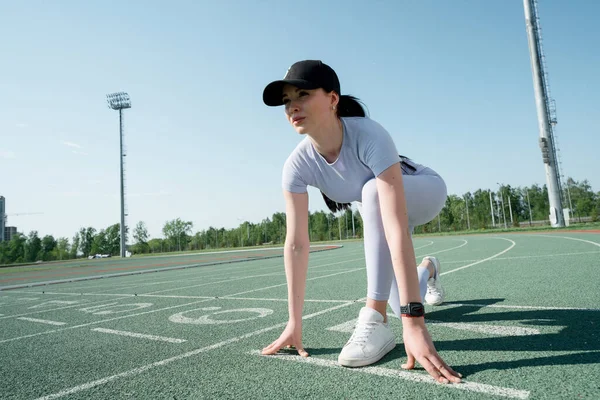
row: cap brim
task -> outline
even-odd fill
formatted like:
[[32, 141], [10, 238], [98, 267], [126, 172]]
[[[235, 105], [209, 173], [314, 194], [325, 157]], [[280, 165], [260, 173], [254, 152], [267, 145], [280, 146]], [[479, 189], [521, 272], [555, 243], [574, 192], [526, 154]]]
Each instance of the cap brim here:
[[317, 89], [318, 86], [310, 82], [304, 80], [294, 79], [290, 79], [286, 80], [280, 80], [272, 82], [266, 86], [263, 92], [263, 99], [264, 103], [268, 106], [279, 106], [283, 105], [282, 95], [284, 86], [288, 84], [295, 86], [302, 89]]

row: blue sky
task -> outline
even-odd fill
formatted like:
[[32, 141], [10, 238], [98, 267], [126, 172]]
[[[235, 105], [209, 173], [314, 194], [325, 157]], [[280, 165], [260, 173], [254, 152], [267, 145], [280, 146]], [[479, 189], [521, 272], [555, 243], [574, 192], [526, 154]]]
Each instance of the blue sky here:
[[[8, 223], [27, 233], [31, 230], [71, 238], [80, 227], [92, 226], [99, 230], [120, 221], [118, 114], [106, 107], [106, 93], [128, 91], [134, 106], [125, 112], [128, 225], [145, 220], [151, 237], [159, 237], [165, 221], [179, 217], [194, 223], [194, 231], [214, 226], [235, 227], [243, 220], [258, 222], [285, 208], [280, 187], [281, 166], [300, 138], [286, 122], [281, 108], [264, 107], [261, 97], [265, 84], [282, 77], [293, 62], [303, 59], [322, 59], [338, 72], [343, 93], [357, 96], [367, 104], [371, 117], [381, 123], [392, 135], [400, 152], [437, 170], [445, 178], [450, 193], [459, 195], [481, 188], [497, 188], [497, 182], [520, 186], [545, 183], [545, 174], [538, 145], [538, 130], [522, 0], [400, 1], [241, 1], [46, 1], [3, 2], [0, 24], [2, 62], [0, 66], [0, 195], [6, 196]], [[597, 23], [600, 1], [540, 0], [539, 6], [552, 95], [556, 99], [558, 120], [557, 132], [564, 174], [578, 180], [588, 179], [595, 191], [600, 190], [599, 170], [592, 162], [600, 147], [598, 115], [600, 29]], [[325, 207], [317, 191], [310, 190], [311, 212]], [[11, 217], [10, 213], [44, 213]]]

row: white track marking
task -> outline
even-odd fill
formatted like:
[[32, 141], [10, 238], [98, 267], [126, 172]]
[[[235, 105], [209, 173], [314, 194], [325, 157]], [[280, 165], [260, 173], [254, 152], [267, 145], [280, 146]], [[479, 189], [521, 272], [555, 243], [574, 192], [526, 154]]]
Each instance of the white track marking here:
[[526, 336], [539, 334], [541, 333], [538, 329], [523, 327], [479, 324], [459, 323], [450, 323], [430, 320], [432, 321], [425, 321], [430, 324], [454, 329], [459, 330], [475, 332], [499, 336]]
[[540, 235], [538, 236], [557, 238], [568, 239], [570, 240], [579, 241], [587, 243], [600, 247], [600, 243], [595, 242], [578, 238], [568, 237], [564, 236], [546, 235]]
[[[89, 326], [105, 322], [135, 317], [167, 310], [184, 307], [201, 303], [215, 300], [215, 298], [208, 299], [204, 299], [188, 303], [155, 309], [143, 312], [125, 315], [117, 317], [109, 318], [97, 321], [60, 329], [55, 329], [8, 339], [0, 340], [0, 344], [33, 337], [60, 332], [70, 329], [75, 329]], [[325, 278], [341, 274], [363, 270], [363, 268], [345, 271], [336, 274], [332, 274], [308, 279], [306, 280], [313, 280]], [[231, 294], [222, 297], [228, 297], [235, 296], [257, 291], [268, 289], [272, 287], [267, 287]], [[274, 287], [283, 286], [287, 285], [287, 283], [273, 286]]]
[[[72, 308], [80, 306], [86, 302], [86, 300], [84, 300], [80, 303], [75, 305], [62, 307], [51, 309], [46, 309], [22, 314], [12, 315], [7, 315], [0, 318], [0, 319], [15, 318], [28, 315], [39, 314], [47, 312], [60, 310]], [[96, 304], [100, 304], [108, 301], [112, 301], [115, 299], [111, 299], [110, 300], [106, 300], [99, 302], [94, 303]], [[92, 303], [90, 302], [91, 303], [86, 303], [88, 304]]]
[[425, 245], [414, 248], [415, 251], [420, 249], [426, 247], [433, 245], [434, 243], [433, 241], [429, 241], [429, 243]]
[[[255, 278], [273, 276], [284, 276], [286, 272], [276, 272], [274, 273], [264, 274], [247, 276], [243, 277], [225, 279], [225, 280], [186, 286], [167, 289], [155, 291], [144, 293], [145, 294], [154, 294], [186, 289], [193, 288], [210, 285], [213, 285], [221, 283], [227, 283], [235, 281]], [[321, 265], [314, 267], [308, 269], [313, 270], [320, 267], [338, 264], [357, 261], [360, 261], [360, 259], [354, 259], [352, 260], [343, 261]]]
[[[273, 309], [259, 308], [254, 308], [236, 309], [217, 311], [211, 314], [206, 314], [197, 318], [187, 317], [186, 314], [198, 311], [205, 311], [210, 308], [201, 308], [199, 309], [194, 309], [181, 312], [170, 316], [168, 320], [175, 323], [199, 325], [216, 325], [236, 323], [265, 317], [273, 313]], [[257, 314], [257, 315], [246, 318], [233, 320], [221, 319], [214, 319], [210, 318], [210, 315], [224, 314], [229, 313], [239, 313], [242, 312], [247, 312]]]
[[[321, 276], [306, 279], [306, 281], [308, 281], [335, 276], [347, 273], [350, 273], [360, 271], [364, 271], [364, 268], [358, 268], [356, 269], [348, 270]], [[273, 288], [284, 286], [287, 286], [287, 283], [283, 283], [262, 288], [250, 290], [239, 293], [232, 295], [226, 296], [228, 297], [235, 296], [243, 294], [252, 293], [258, 291], [267, 290]]]
[[517, 309], [545, 310], [568, 310], [589, 311], [596, 312], [600, 311], [600, 309], [588, 308], [562, 307], [533, 306], [507, 305], [499, 305], [475, 304], [471, 303], [465, 304], [459, 303], [455, 303], [451, 306], [458, 307], [466, 307], [489, 308], [494, 308]]
[[[120, 284], [120, 289], [158, 285], [168, 283], [187, 282], [203, 279], [218, 279], [228, 275], [221, 273], [226, 272], [236, 273], [236, 270], [247, 268], [246, 262], [262, 261], [263, 262], [276, 261], [276, 265], [270, 265], [265, 267], [253, 268], [253, 271], [275, 268], [283, 268], [281, 261], [274, 259], [257, 259], [244, 262], [222, 265], [224, 264], [201, 266], [200, 270], [191, 267], [198, 264], [183, 265], [172, 269], [177, 271], [178, 275], [178, 279], [172, 280], [158, 281], [153, 277], [144, 280], [144, 275], [140, 275], [139, 281], [135, 284]], [[332, 255], [328, 254], [330, 252], [318, 253], [325, 259], [333, 258], [340, 259], [337, 254]], [[110, 290], [114, 290], [114, 286], [108, 284], [104, 285], [97, 285], [94, 287], [104, 287], [109, 286]], [[202, 275], [203, 271], [209, 274], [219, 272], [216, 276]], [[81, 288], [86, 290], [86, 286], [75, 286], [73, 289]], [[194, 278], [181, 278], [187, 275], [197, 276]], [[354, 256], [353, 252], [344, 255], [346, 257]], [[342, 261], [335, 263], [325, 265], [330, 265], [342, 263], [348, 261]], [[190, 267], [185, 269], [181, 269], [181, 267]], [[165, 269], [163, 272], [170, 271]], [[308, 267], [310, 269], [316, 267]]]
[[[233, 343], [277, 329], [287, 326], [287, 322], [283, 322], [278, 324], [223, 341], [215, 344], [200, 348], [169, 358], [136, 368], [114, 375], [93, 381], [67, 389], [61, 391], [53, 394], [38, 398], [37, 400], [49, 400], [80, 392], [94, 387], [102, 385], [115, 380], [140, 374], [148, 370], [197, 355], [208, 351], [220, 348]], [[352, 302], [335, 306], [303, 317], [304, 320], [313, 318], [319, 315], [355, 304]]]
[[[153, 256], [147, 256], [143, 257], [152, 259], [161, 258], [179, 257], [188, 256], [188, 257], [195, 256], [210, 256], [214, 254], [231, 254], [243, 252], [255, 252], [271, 250], [279, 250], [283, 251], [285, 249], [282, 247], [270, 247], [266, 248], [249, 249], [229, 250], [215, 251], [195, 252], [191, 252], [174, 254], [170, 254]], [[332, 250], [338, 249], [344, 247], [340, 245], [328, 244], [315, 245], [317, 244], [309, 246], [315, 248], [330, 247], [334, 247], [334, 249], [327, 249]]]
[[441, 384], [434, 380], [430, 375], [413, 371], [408, 371], [372, 366], [357, 368], [345, 368], [341, 366], [335, 361], [312, 357], [305, 357], [290, 355], [284, 355], [264, 356], [258, 351], [253, 351], [248, 354], [267, 358], [271, 358], [275, 360], [289, 361], [337, 369], [349, 373], [363, 373], [421, 383], [436, 385], [449, 389], [455, 389], [491, 395], [520, 399], [526, 399], [530, 396], [530, 391], [494, 386], [480, 383], [464, 381], [459, 384]]
[[343, 323], [327, 328], [326, 329], [326, 330], [339, 332], [348, 333], [352, 333], [354, 330], [357, 319], [353, 319]]
[[[468, 241], [463, 239], [455, 239], [457, 240], [461, 240], [465, 243], [462, 243], [461, 245], [447, 249], [429, 253], [425, 254], [426, 255], [433, 255], [442, 253], [450, 251], [466, 246], [468, 243]], [[421, 256], [417, 256], [418, 258], [423, 257]]]
[[[264, 298], [242, 297], [220, 296], [188, 296], [166, 295], [138, 295], [138, 297], [147, 297], [154, 298], [152, 297], [163, 298], [173, 298], [196, 299], [213, 299], [240, 300], [263, 301], [269, 301], [286, 302], [289, 300], [286, 298]], [[305, 299], [304, 302], [327, 303], [346, 303], [353, 300], [343, 300], [309, 299]]]
[[[103, 275], [99, 275], [58, 280], [35, 282], [31, 282], [30, 285], [24, 287], [38, 286], [50, 284], [59, 284], [108, 278], [113, 277], [120, 277], [173, 270], [178, 270], [188, 268], [193, 268], [211, 265], [218, 265], [234, 263], [242, 263], [253, 260], [226, 260], [221, 262], [199, 263], [156, 268], [152, 266], [149, 266], [150, 269], [128, 271], [126, 272], [119, 272]], [[9, 286], [0, 287], [0, 290], [7, 290], [21, 287], [22, 285], [13, 285]], [[248, 251], [264, 251], [264, 249], [253, 249], [249, 250], [234, 250], [231, 252]], [[332, 245], [338, 248], [343, 247], [338, 245]], [[265, 259], [272, 258], [277, 258], [275, 257], [265, 257]], [[328, 245], [317, 245], [320, 246], [330, 246]]]
[[475, 265], [491, 260], [507, 252], [513, 248], [516, 244], [515, 242], [509, 239], [502, 238], [499, 237], [494, 239], [500, 239], [508, 241], [512, 243], [512, 245], [506, 249], [492, 256], [461, 267], [448, 271], [444, 272], [439, 275], [444, 275], [468, 268]]
[[[500, 336], [525, 336], [539, 334], [541, 333], [538, 329], [514, 326], [491, 325], [481, 324], [457, 323], [449, 323], [431, 320], [425, 320], [426, 324], [441, 326], [458, 330], [474, 332]], [[327, 330], [348, 333], [353, 333], [357, 319], [353, 319], [340, 324], [327, 328]]]
[[118, 335], [136, 338], [167, 342], [172, 343], [182, 343], [187, 341], [183, 339], [172, 338], [152, 335], [131, 332], [115, 330], [102, 328], [93, 328], [92, 331]]
[[[600, 251], [589, 251], [585, 252], [563, 253], [550, 254], [530, 255], [522, 256], [500, 257], [495, 258], [494, 261], [505, 260], [525, 259], [536, 258], [549, 258], [563, 256], [572, 256], [583, 255], [596, 254], [600, 254]], [[458, 264], [468, 262], [473, 262], [479, 260], [473, 259], [471, 260], [444, 261], [444, 264]]]
[[32, 309], [45, 308], [51, 307], [55, 305], [67, 305], [80, 304], [80, 302], [79, 301], [75, 301], [55, 300], [51, 300], [32, 306], [28, 307], [28, 309]]
[[16, 319], [20, 320], [39, 323], [58, 326], [67, 325], [65, 324], [67, 323], [48, 320], [32, 318], [25, 317], [21, 317]]

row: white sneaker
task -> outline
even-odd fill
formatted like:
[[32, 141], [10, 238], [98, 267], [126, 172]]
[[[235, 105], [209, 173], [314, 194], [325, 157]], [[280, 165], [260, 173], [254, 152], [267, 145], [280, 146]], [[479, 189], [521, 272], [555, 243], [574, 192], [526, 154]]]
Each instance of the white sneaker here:
[[436, 257], [427, 256], [423, 258], [430, 260], [434, 266], [435, 272], [433, 277], [428, 280], [427, 285], [427, 292], [424, 299], [427, 304], [434, 306], [439, 305], [443, 303], [444, 299], [445, 292], [442, 286], [440, 277], [441, 267], [439, 262]]
[[390, 328], [388, 323], [383, 322], [384, 318], [380, 313], [373, 309], [367, 307], [363, 307], [360, 312], [353, 334], [343, 348], [338, 358], [338, 363], [343, 366], [348, 367], [356, 367], [365, 366], [377, 362], [395, 347], [396, 343], [394, 335]]

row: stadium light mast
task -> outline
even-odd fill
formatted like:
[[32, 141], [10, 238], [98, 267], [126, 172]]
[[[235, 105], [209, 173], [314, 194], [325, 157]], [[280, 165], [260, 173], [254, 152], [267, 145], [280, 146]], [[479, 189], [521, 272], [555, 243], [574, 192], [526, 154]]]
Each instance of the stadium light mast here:
[[556, 123], [556, 111], [554, 107], [554, 101], [550, 98], [549, 87], [545, 65], [545, 58], [542, 47], [541, 31], [537, 7], [537, 0], [523, 0], [526, 25], [533, 79], [534, 90], [540, 136], [539, 143], [545, 168], [550, 210], [549, 218], [552, 227], [565, 227], [565, 221], [561, 198], [561, 188], [560, 175], [553, 131], [553, 127]]
[[120, 192], [121, 212], [120, 235], [120, 256], [125, 259], [126, 253], [126, 249], [125, 208], [124, 179], [124, 159], [125, 155], [123, 149], [123, 110], [126, 109], [131, 108], [131, 101], [129, 95], [124, 92], [117, 92], [107, 95], [107, 100], [109, 108], [119, 111], [120, 137]]

